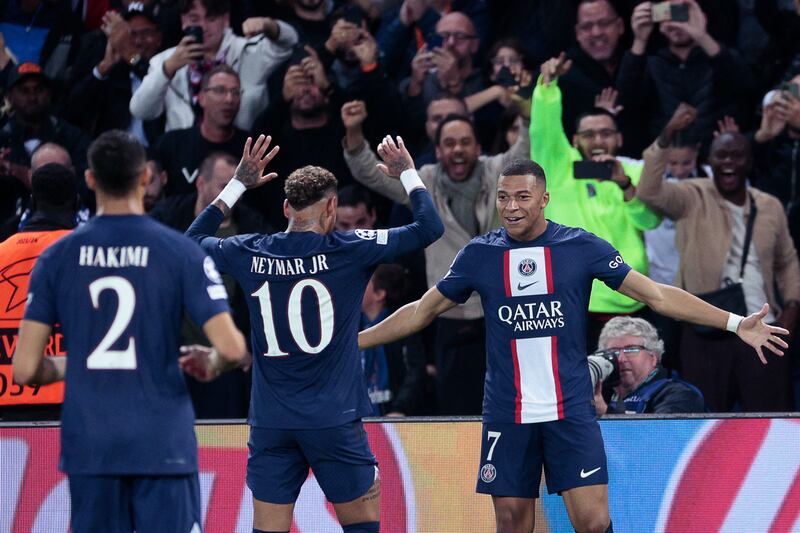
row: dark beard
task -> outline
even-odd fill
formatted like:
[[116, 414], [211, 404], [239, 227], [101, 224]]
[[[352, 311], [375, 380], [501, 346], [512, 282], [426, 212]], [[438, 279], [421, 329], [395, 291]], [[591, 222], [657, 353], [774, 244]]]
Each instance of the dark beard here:
[[323, 104], [318, 106], [306, 109], [298, 109], [296, 108], [292, 111], [298, 116], [305, 119], [312, 119], [319, 118], [324, 115], [326, 108]]

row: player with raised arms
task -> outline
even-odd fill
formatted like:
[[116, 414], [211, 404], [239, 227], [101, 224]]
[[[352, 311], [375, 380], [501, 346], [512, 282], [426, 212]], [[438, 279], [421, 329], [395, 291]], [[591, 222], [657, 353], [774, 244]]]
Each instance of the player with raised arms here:
[[[23, 384], [47, 384], [67, 378], [61, 423], [61, 468], [68, 476], [71, 501], [71, 528], [74, 533], [101, 532], [146, 532], [181, 533], [200, 532], [202, 522], [194, 412], [179, 363], [179, 336], [184, 311], [202, 328], [215, 349], [208, 354], [184, 355], [182, 364], [206, 368], [205, 380], [237, 365], [247, 354], [244, 337], [235, 327], [227, 305], [227, 294], [213, 262], [193, 241], [145, 216], [143, 199], [150, 176], [143, 147], [128, 132], [112, 131], [100, 135], [89, 148], [86, 183], [97, 194], [97, 216], [48, 248], [40, 257], [32, 273], [27, 307], [13, 361], [15, 380]], [[60, 323], [66, 344], [67, 357], [43, 357], [50, 331]]]
[[375, 266], [435, 242], [445, 231], [431, 197], [417, 174], [412, 159], [400, 138], [385, 137], [377, 149], [384, 162], [377, 167], [390, 177], [399, 178], [409, 195], [415, 222], [400, 228], [336, 232], [337, 180], [328, 170], [313, 166], [302, 167], [286, 177], [284, 213], [288, 220], [287, 231], [271, 235], [251, 234], [221, 239], [213, 237], [220, 223], [246, 188], [258, 187], [277, 176], [273, 173], [263, 175], [264, 169], [278, 151], [278, 146], [267, 152], [272, 138], [261, 135], [254, 143], [249, 138], [234, 176], [216, 200], [199, 215], [187, 232], [212, 256], [222, 271], [231, 274], [247, 293], [252, 325], [253, 381], [249, 421], [251, 426], [247, 478], [254, 500], [254, 532], [289, 532], [295, 502], [311, 468], [327, 499], [331, 501], [345, 533], [377, 533], [379, 529], [380, 483], [376, 461], [370, 449], [361, 419], [373, 412], [363, 378], [357, 343], [362, 297]]
[[786, 330], [763, 324], [769, 306], [745, 318], [723, 311], [676, 287], [659, 284], [630, 268], [610, 244], [590, 233], [546, 220], [542, 212], [549, 201], [544, 170], [531, 160], [515, 160], [503, 170], [498, 180], [496, 205], [503, 227], [475, 238], [458, 253], [448, 273], [419, 300], [406, 305], [380, 323], [360, 333], [358, 345], [362, 348], [389, 343], [421, 330], [437, 316], [465, 300], [475, 291], [480, 294], [486, 320], [487, 369], [483, 409], [482, 448], [477, 492], [492, 494], [498, 533], [530, 533], [534, 526], [534, 499], [538, 497], [543, 464], [549, 493], [561, 493], [573, 527], [578, 533], [613, 532], [608, 508], [607, 467], [600, 428], [596, 420], [585, 345], [586, 313], [593, 279], [600, 279], [611, 288], [652, 307], [658, 314], [734, 332], [755, 349], [764, 363], [763, 348], [781, 355], [787, 344], [775, 334], [789, 334]]

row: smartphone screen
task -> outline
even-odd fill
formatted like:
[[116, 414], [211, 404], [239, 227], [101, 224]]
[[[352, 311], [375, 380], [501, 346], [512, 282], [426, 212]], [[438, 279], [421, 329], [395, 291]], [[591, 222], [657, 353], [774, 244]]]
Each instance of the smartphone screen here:
[[575, 179], [585, 179], [610, 180], [612, 173], [612, 162], [607, 162], [587, 161], [581, 160], [573, 162], [573, 171]]
[[189, 26], [184, 29], [184, 35], [190, 35], [194, 37], [196, 43], [201, 44], [203, 43], [203, 28], [200, 26]]
[[677, 22], [687, 22], [689, 19], [689, 8], [688, 4], [684, 3], [677, 4], [670, 4], [670, 10], [671, 20]]

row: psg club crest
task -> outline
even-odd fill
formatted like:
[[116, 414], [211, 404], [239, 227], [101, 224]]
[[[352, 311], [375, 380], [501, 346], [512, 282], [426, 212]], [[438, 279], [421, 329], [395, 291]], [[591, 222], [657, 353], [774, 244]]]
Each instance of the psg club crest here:
[[492, 464], [488, 463], [481, 467], [480, 474], [481, 480], [486, 483], [491, 483], [496, 477], [496, 469]]
[[527, 277], [531, 276], [535, 273], [537, 268], [536, 264], [534, 260], [530, 258], [524, 258], [518, 265], [518, 272], [522, 275]]

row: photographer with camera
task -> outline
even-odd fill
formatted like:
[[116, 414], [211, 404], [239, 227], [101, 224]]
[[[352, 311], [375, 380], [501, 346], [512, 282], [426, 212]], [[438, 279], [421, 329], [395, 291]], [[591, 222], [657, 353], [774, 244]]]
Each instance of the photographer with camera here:
[[621, 413], [630, 414], [651, 413], [660, 414], [683, 413], [695, 413], [705, 411], [703, 395], [697, 388], [685, 381], [670, 376], [660, 363], [664, 350], [664, 344], [654, 326], [643, 319], [627, 317], [617, 317], [612, 319], [604, 326], [599, 339], [598, 351], [589, 358], [596, 358], [602, 355], [616, 359], [619, 367], [618, 382], [612, 385], [614, 391], [610, 403], [606, 403], [601, 393], [602, 381], [595, 384], [595, 407], [598, 416]]
[[[608, 241], [619, 251], [631, 267], [643, 274], [648, 274], [648, 265], [642, 232], [657, 227], [660, 221], [635, 195], [642, 167], [640, 162], [616, 156], [624, 140], [614, 116], [607, 108], [615, 108], [614, 94], [608, 91], [597, 96], [596, 108], [579, 116], [576, 125], [577, 132], [569, 142], [562, 124], [562, 101], [558, 80], [570, 69], [572, 62], [561, 55], [542, 64], [541, 73], [533, 94], [530, 134], [531, 142], [531, 158], [543, 167], [548, 177], [548, 189], [552, 192], [551, 199], [545, 210], [545, 217], [561, 224], [583, 228]], [[644, 305], [595, 281], [591, 295], [587, 328], [587, 345], [595, 345], [602, 326], [613, 316], [636, 313], [644, 309]]]
[[148, 73], [130, 99], [130, 112], [141, 120], [152, 120], [166, 112], [166, 131], [192, 127], [200, 111], [198, 101], [203, 76], [215, 66], [225, 64], [234, 69], [240, 77], [242, 90], [240, 108], [234, 124], [242, 130], [249, 131], [257, 114], [266, 108], [268, 103], [267, 78], [289, 56], [298, 39], [296, 31], [286, 23], [266, 17], [253, 17], [244, 21], [242, 28], [245, 37], [236, 36], [229, 25], [230, 11], [230, 0], [180, 0], [181, 24], [185, 35], [177, 46], [163, 51], [151, 59]]
[[[752, 74], [738, 52], [719, 43], [707, 32], [707, 17], [695, 0], [685, 0], [685, 2], [643, 2], [635, 8], [631, 20], [634, 37], [632, 47], [623, 57], [617, 86], [620, 92], [620, 103], [624, 105], [627, 113], [648, 121], [642, 125], [647, 133], [642, 139], [654, 139], [667, 123], [680, 102], [685, 102], [698, 110], [698, 118], [691, 128], [690, 135], [698, 139], [710, 139], [717, 121], [727, 115], [738, 116], [737, 102], [746, 101], [752, 87]], [[647, 53], [648, 42], [657, 26], [667, 41], [667, 45], [654, 53]], [[634, 148], [644, 149], [643, 145]]]

